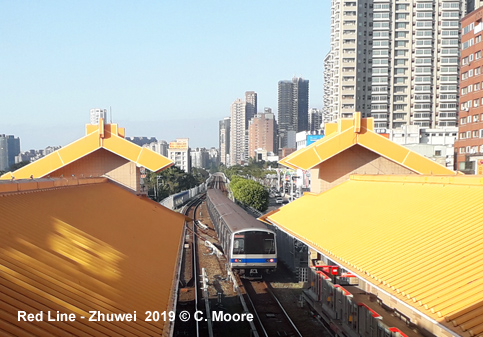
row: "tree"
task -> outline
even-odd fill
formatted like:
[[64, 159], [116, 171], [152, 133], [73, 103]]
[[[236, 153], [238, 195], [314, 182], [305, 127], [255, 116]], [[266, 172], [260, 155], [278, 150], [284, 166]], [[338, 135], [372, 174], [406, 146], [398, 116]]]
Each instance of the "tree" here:
[[10, 166], [8, 170], [8, 171], [13, 172], [21, 168], [22, 167], [27, 165], [30, 164], [30, 161], [23, 161], [18, 163], [17, 163]]
[[232, 192], [235, 199], [241, 203], [254, 208], [262, 212], [264, 212], [268, 208], [269, 200], [269, 194], [267, 190], [260, 184], [252, 180], [245, 179], [238, 176], [235, 176], [230, 183], [230, 188]]
[[146, 176], [145, 184], [148, 188], [148, 193], [152, 198], [154, 200], [159, 201], [169, 196], [194, 187], [204, 182], [209, 175], [205, 170], [199, 169], [193, 169], [193, 173], [187, 173], [175, 166], [173, 166], [158, 173], [151, 172]]

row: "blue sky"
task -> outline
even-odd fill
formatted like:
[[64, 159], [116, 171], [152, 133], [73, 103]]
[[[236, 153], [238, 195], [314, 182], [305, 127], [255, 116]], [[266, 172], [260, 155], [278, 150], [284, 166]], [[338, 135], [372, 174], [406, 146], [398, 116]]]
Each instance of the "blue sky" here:
[[244, 91], [253, 90], [258, 93], [258, 111], [268, 106], [277, 112], [277, 82], [300, 75], [310, 81], [310, 107], [323, 107], [323, 59], [329, 50], [330, 0], [284, 1], [267, 0], [261, 1], [44, 1], [0, 1], [0, 133], [13, 134], [21, 138], [22, 151], [33, 148], [38, 149], [51, 145], [66, 145], [84, 135], [84, 126], [88, 121], [90, 108], [113, 108], [113, 122], [125, 127], [127, 136], [152, 136], [169, 141], [183, 137], [190, 137], [190, 147], [205, 147], [218, 146], [218, 120], [228, 116], [231, 103], [238, 98], [244, 98]]

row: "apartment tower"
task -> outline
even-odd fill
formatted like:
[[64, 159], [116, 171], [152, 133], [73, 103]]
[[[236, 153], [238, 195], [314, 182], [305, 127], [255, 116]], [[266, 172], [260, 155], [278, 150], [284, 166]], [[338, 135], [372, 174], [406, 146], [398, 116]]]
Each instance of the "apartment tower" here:
[[455, 143], [455, 157], [456, 169], [467, 174], [483, 174], [483, 77], [482, 73], [483, 61], [482, 57], [483, 49], [482, 34], [483, 36], [483, 6], [466, 15], [462, 20], [461, 65], [460, 95], [459, 116], [459, 124], [458, 137]]
[[308, 114], [309, 92], [309, 81], [302, 78], [295, 77], [290, 81], [287, 80], [279, 81], [278, 86], [278, 116], [279, 134], [281, 141], [280, 147], [286, 148], [288, 143], [288, 132], [291, 131], [298, 132], [308, 130]]
[[230, 166], [230, 160], [229, 156], [230, 150], [230, 117], [227, 117], [220, 121], [219, 122], [219, 144], [220, 158], [220, 162], [226, 166]]
[[457, 125], [460, 39], [460, 21], [466, 7], [466, 0], [331, 0], [331, 46], [330, 57], [325, 58], [326, 72], [329, 77], [325, 82], [331, 85], [331, 91], [326, 91], [324, 95], [331, 94], [334, 99], [325, 98], [324, 102], [329, 101], [328, 114], [339, 117], [351, 117], [354, 111], [360, 111], [363, 117], [374, 116], [376, 131], [384, 132], [385, 128], [396, 128], [410, 124], [434, 128]]
[[257, 114], [257, 93], [253, 91], [247, 91], [245, 92], [246, 112], [246, 126], [244, 127], [248, 128], [249, 121]]
[[246, 115], [246, 102], [240, 99], [237, 99], [232, 103], [231, 108], [230, 133], [230, 165], [243, 164], [246, 160]]
[[20, 150], [20, 139], [15, 137], [16, 136], [10, 135], [0, 134], [0, 171], [4, 171], [8, 170], [11, 166], [15, 164], [15, 157], [19, 155], [21, 151]]
[[275, 115], [270, 112], [268, 113], [261, 113], [257, 114], [250, 120], [249, 125], [249, 157], [254, 158], [256, 157], [255, 150], [262, 149], [268, 152], [272, 152], [276, 153], [277, 149], [275, 148], [276, 138], [276, 126]]

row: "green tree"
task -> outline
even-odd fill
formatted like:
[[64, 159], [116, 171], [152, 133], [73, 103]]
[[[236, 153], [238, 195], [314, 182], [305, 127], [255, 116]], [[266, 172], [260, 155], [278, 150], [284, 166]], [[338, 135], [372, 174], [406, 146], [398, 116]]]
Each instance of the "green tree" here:
[[148, 173], [145, 182], [148, 189], [148, 195], [154, 200], [159, 201], [173, 194], [179, 193], [179, 192], [190, 189], [204, 182], [209, 175], [204, 169], [193, 169], [193, 173], [187, 173], [175, 166], [169, 168], [162, 171], [157, 174], [153, 172]]
[[24, 161], [17, 163], [10, 166], [8, 170], [8, 171], [12, 172], [17, 170], [24, 166], [25, 166], [31, 163], [29, 162], [31, 161]]
[[268, 208], [269, 200], [269, 194], [267, 190], [260, 184], [252, 180], [250, 180], [235, 176], [230, 183], [230, 188], [232, 191], [234, 198], [241, 203], [254, 208], [262, 212]]

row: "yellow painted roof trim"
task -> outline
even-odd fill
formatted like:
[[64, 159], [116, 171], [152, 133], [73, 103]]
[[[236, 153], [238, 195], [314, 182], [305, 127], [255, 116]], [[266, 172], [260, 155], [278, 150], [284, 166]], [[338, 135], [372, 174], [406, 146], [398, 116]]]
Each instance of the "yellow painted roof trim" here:
[[276, 209], [274, 210], [269, 212], [259, 217], [258, 220], [259, 220], [265, 223], [272, 225], [272, 223], [267, 220], [268, 217], [278, 212], [281, 209]]
[[117, 155], [146, 168], [153, 172], [157, 172], [170, 166], [174, 163], [167, 158], [145, 147], [141, 147], [131, 142], [124, 139], [124, 128], [118, 128], [117, 124], [104, 124], [101, 120], [99, 125], [86, 125], [86, 136], [40, 159], [13, 172], [9, 172], [1, 176], [0, 180], [19, 179], [39, 178], [44, 177], [53, 172], [101, 148], [105, 149]]
[[374, 125], [373, 118], [360, 118], [360, 114], [356, 113], [354, 118], [350, 119], [340, 119], [338, 123], [326, 124], [327, 135], [323, 138], [312, 144], [295, 152], [279, 161], [279, 163], [287, 167], [308, 170], [338, 154], [357, 144], [366, 148], [417, 173], [423, 174], [446, 175], [455, 175], [455, 172], [386, 138], [374, 132]]

